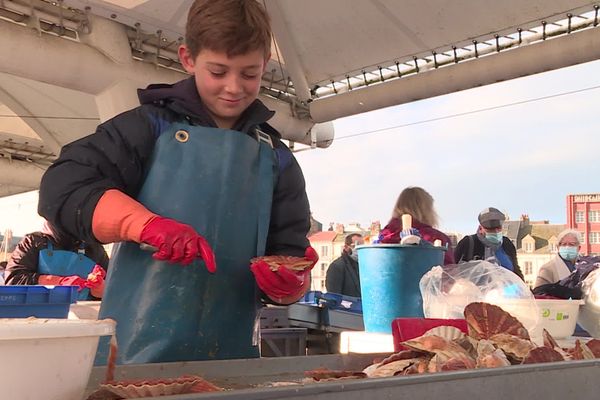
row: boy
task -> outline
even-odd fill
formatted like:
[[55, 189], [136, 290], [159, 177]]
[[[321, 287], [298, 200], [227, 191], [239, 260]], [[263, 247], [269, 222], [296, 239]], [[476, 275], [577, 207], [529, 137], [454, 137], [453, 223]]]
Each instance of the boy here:
[[[182, 66], [193, 76], [172, 85], [152, 85], [138, 93], [142, 105], [100, 125], [94, 134], [65, 146], [60, 157], [42, 178], [39, 213], [74, 236], [105, 243], [120, 242], [113, 254], [99, 318], [117, 319], [118, 363], [141, 363], [253, 357], [258, 356], [255, 327], [258, 306], [256, 284], [270, 300], [287, 305], [299, 299], [310, 285], [309, 272], [318, 258], [305, 237], [309, 227], [309, 207], [302, 173], [291, 152], [281, 143], [278, 133], [265, 122], [273, 115], [257, 98], [263, 73], [270, 54], [271, 32], [267, 14], [256, 0], [196, 0], [190, 8], [186, 29], [186, 43], [178, 49]], [[282, 267], [274, 273], [263, 261], [255, 263], [248, 269], [249, 259], [264, 254], [306, 256], [313, 264], [305, 272], [293, 273]], [[158, 249], [152, 254], [141, 251], [138, 243], [146, 243]]]

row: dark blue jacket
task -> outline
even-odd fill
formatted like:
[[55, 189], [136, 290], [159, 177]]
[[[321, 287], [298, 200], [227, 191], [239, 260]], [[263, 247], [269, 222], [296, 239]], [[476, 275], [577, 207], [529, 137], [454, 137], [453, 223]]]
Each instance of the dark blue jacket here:
[[[38, 212], [60, 229], [75, 237], [88, 241], [95, 240], [91, 225], [94, 210], [101, 196], [109, 189], [118, 189], [135, 199], [143, 184], [156, 141], [166, 126], [173, 122], [212, 127], [217, 127], [197, 93], [194, 76], [171, 85], [164, 84], [150, 85], [147, 89], [138, 91], [141, 106], [121, 114], [98, 126], [95, 133], [64, 146], [59, 157], [44, 175], [41, 182]], [[279, 133], [265, 122], [275, 114], [267, 108], [258, 99], [246, 109], [233, 129], [253, 136], [257, 127], [271, 136], [278, 161], [277, 180], [274, 191], [266, 254], [281, 254], [302, 256], [309, 243], [306, 237], [310, 224], [309, 205], [305, 190], [305, 183], [300, 167], [289, 149], [282, 143]], [[239, 204], [243, 208], [243, 199]]]

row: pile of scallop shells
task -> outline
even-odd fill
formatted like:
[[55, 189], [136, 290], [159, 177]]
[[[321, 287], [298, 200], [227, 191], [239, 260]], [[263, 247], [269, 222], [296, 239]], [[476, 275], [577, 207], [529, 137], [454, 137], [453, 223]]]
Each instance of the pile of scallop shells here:
[[470, 303], [463, 312], [469, 329], [467, 336], [457, 328], [448, 326], [437, 327], [416, 338], [401, 343], [405, 349], [382, 360], [377, 360], [362, 371], [334, 371], [323, 369], [306, 371], [305, 375], [314, 381], [383, 377], [470, 369], [503, 367], [511, 365], [600, 358], [600, 340], [592, 339], [586, 342], [577, 339], [573, 347], [566, 348], [560, 347], [547, 331], [543, 331], [544, 341], [543, 347], [532, 342], [528, 332], [521, 322], [498, 306], [481, 302]]

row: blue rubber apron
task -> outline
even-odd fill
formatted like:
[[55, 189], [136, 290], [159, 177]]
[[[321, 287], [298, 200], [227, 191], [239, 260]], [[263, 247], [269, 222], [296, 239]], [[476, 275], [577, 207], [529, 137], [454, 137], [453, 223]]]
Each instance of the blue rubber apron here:
[[[255, 137], [236, 131], [174, 123], [168, 127], [157, 140], [148, 173], [137, 199], [154, 213], [191, 225], [206, 238], [216, 254], [217, 274], [208, 273], [203, 261], [198, 260], [188, 266], [157, 261], [133, 242], [120, 243], [112, 255], [99, 318], [114, 318], [117, 322], [118, 364], [245, 358], [259, 357], [255, 334], [259, 302], [254, 278], [249, 267], [251, 257], [264, 254], [270, 218], [276, 160], [270, 137], [259, 131]], [[106, 363], [107, 347], [103, 342], [96, 360], [96, 365]]]
[[[48, 275], [63, 276], [63, 277], [76, 275], [86, 280], [88, 275], [97, 263], [85, 255], [83, 246], [80, 252], [76, 252], [64, 250], [55, 250], [49, 239], [47, 249], [40, 250], [38, 260], [38, 270], [39, 274]], [[78, 300], [91, 300], [89, 288], [84, 288], [78, 292]]]

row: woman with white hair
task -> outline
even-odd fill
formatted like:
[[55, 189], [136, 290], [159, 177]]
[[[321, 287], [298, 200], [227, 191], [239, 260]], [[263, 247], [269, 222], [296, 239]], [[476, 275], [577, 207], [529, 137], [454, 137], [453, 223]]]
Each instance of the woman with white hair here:
[[535, 284], [536, 288], [542, 285], [555, 283], [571, 274], [575, 268], [575, 263], [579, 253], [581, 241], [581, 237], [579, 231], [568, 229], [561, 232], [558, 236], [558, 254], [550, 261], [542, 266], [539, 271]]

